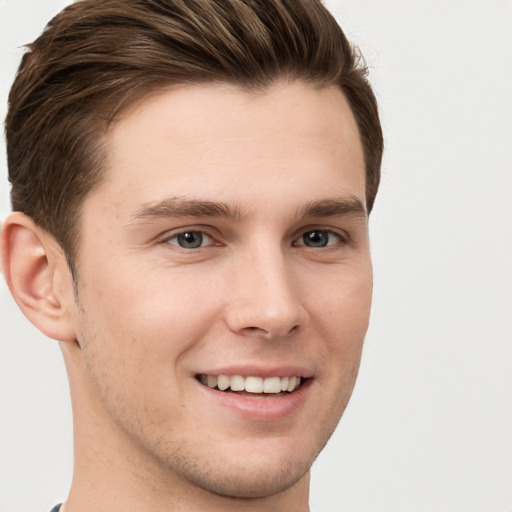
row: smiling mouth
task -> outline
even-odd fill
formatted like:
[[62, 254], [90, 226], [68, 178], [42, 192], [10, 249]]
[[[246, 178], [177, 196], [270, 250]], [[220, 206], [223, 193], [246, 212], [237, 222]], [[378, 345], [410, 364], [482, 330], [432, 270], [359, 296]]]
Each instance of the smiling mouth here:
[[241, 395], [257, 397], [277, 397], [287, 395], [297, 390], [301, 385], [304, 379], [298, 376], [286, 377], [272, 377], [264, 378], [256, 376], [250, 376], [244, 377], [239, 375], [229, 376], [224, 375], [214, 376], [201, 374], [195, 377], [202, 384], [216, 390], [226, 392], [233, 392]]

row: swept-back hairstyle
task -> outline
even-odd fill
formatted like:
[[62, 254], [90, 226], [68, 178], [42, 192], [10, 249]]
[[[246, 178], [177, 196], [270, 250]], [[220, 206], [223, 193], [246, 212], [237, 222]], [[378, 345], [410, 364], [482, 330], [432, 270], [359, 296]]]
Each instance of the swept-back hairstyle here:
[[80, 206], [87, 194], [100, 182], [106, 159], [105, 138], [109, 125], [123, 109], [145, 95], [172, 84], [229, 83], [250, 90], [263, 89], [278, 80], [303, 80], [317, 87], [339, 86], [346, 97], [357, 122], [365, 158], [367, 210], [371, 212], [379, 182], [383, 143], [376, 101], [367, 79], [366, 68], [335, 20], [319, 0], [81, 0], [65, 9], [50, 22], [40, 37], [27, 47], [10, 93], [6, 129], [9, 176], [13, 209], [27, 214], [41, 227], [51, 233], [63, 248], [73, 273], [79, 230]]

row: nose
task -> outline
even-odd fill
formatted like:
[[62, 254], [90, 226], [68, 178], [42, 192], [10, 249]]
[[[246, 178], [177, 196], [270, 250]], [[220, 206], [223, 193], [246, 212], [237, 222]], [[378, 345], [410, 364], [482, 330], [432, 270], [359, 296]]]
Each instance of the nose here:
[[281, 250], [272, 251], [262, 251], [247, 258], [237, 267], [229, 288], [230, 296], [227, 307], [226, 320], [230, 330], [240, 335], [271, 340], [287, 337], [297, 332], [303, 328], [308, 316], [298, 289], [297, 282], [294, 278], [291, 266], [287, 264]]

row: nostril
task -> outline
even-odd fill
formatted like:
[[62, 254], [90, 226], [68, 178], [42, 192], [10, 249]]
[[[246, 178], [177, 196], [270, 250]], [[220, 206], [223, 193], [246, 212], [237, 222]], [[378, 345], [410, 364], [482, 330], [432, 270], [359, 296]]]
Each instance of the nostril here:
[[266, 329], [261, 327], [253, 326], [249, 326], [242, 329], [247, 334], [255, 335], [270, 339], [271, 338], [275, 338], [283, 336], [288, 336], [296, 333], [300, 326], [296, 324], [287, 332], [282, 332], [278, 329]]
[[269, 334], [269, 331], [265, 329], [259, 327], [253, 326], [248, 326], [250, 327], [246, 327], [244, 330], [248, 332], [254, 332], [258, 333]]

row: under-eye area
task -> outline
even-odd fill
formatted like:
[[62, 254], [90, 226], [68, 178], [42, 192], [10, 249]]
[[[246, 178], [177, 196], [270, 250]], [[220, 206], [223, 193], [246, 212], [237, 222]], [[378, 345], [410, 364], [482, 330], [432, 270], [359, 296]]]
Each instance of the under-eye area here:
[[220, 375], [217, 376], [211, 375], [200, 374], [195, 377], [200, 383], [213, 389], [225, 392], [231, 392], [243, 395], [256, 395], [269, 397], [276, 397], [291, 393], [298, 389], [307, 379], [297, 376], [287, 377], [272, 377], [264, 378], [257, 376], [248, 376], [232, 375], [234, 376]]

